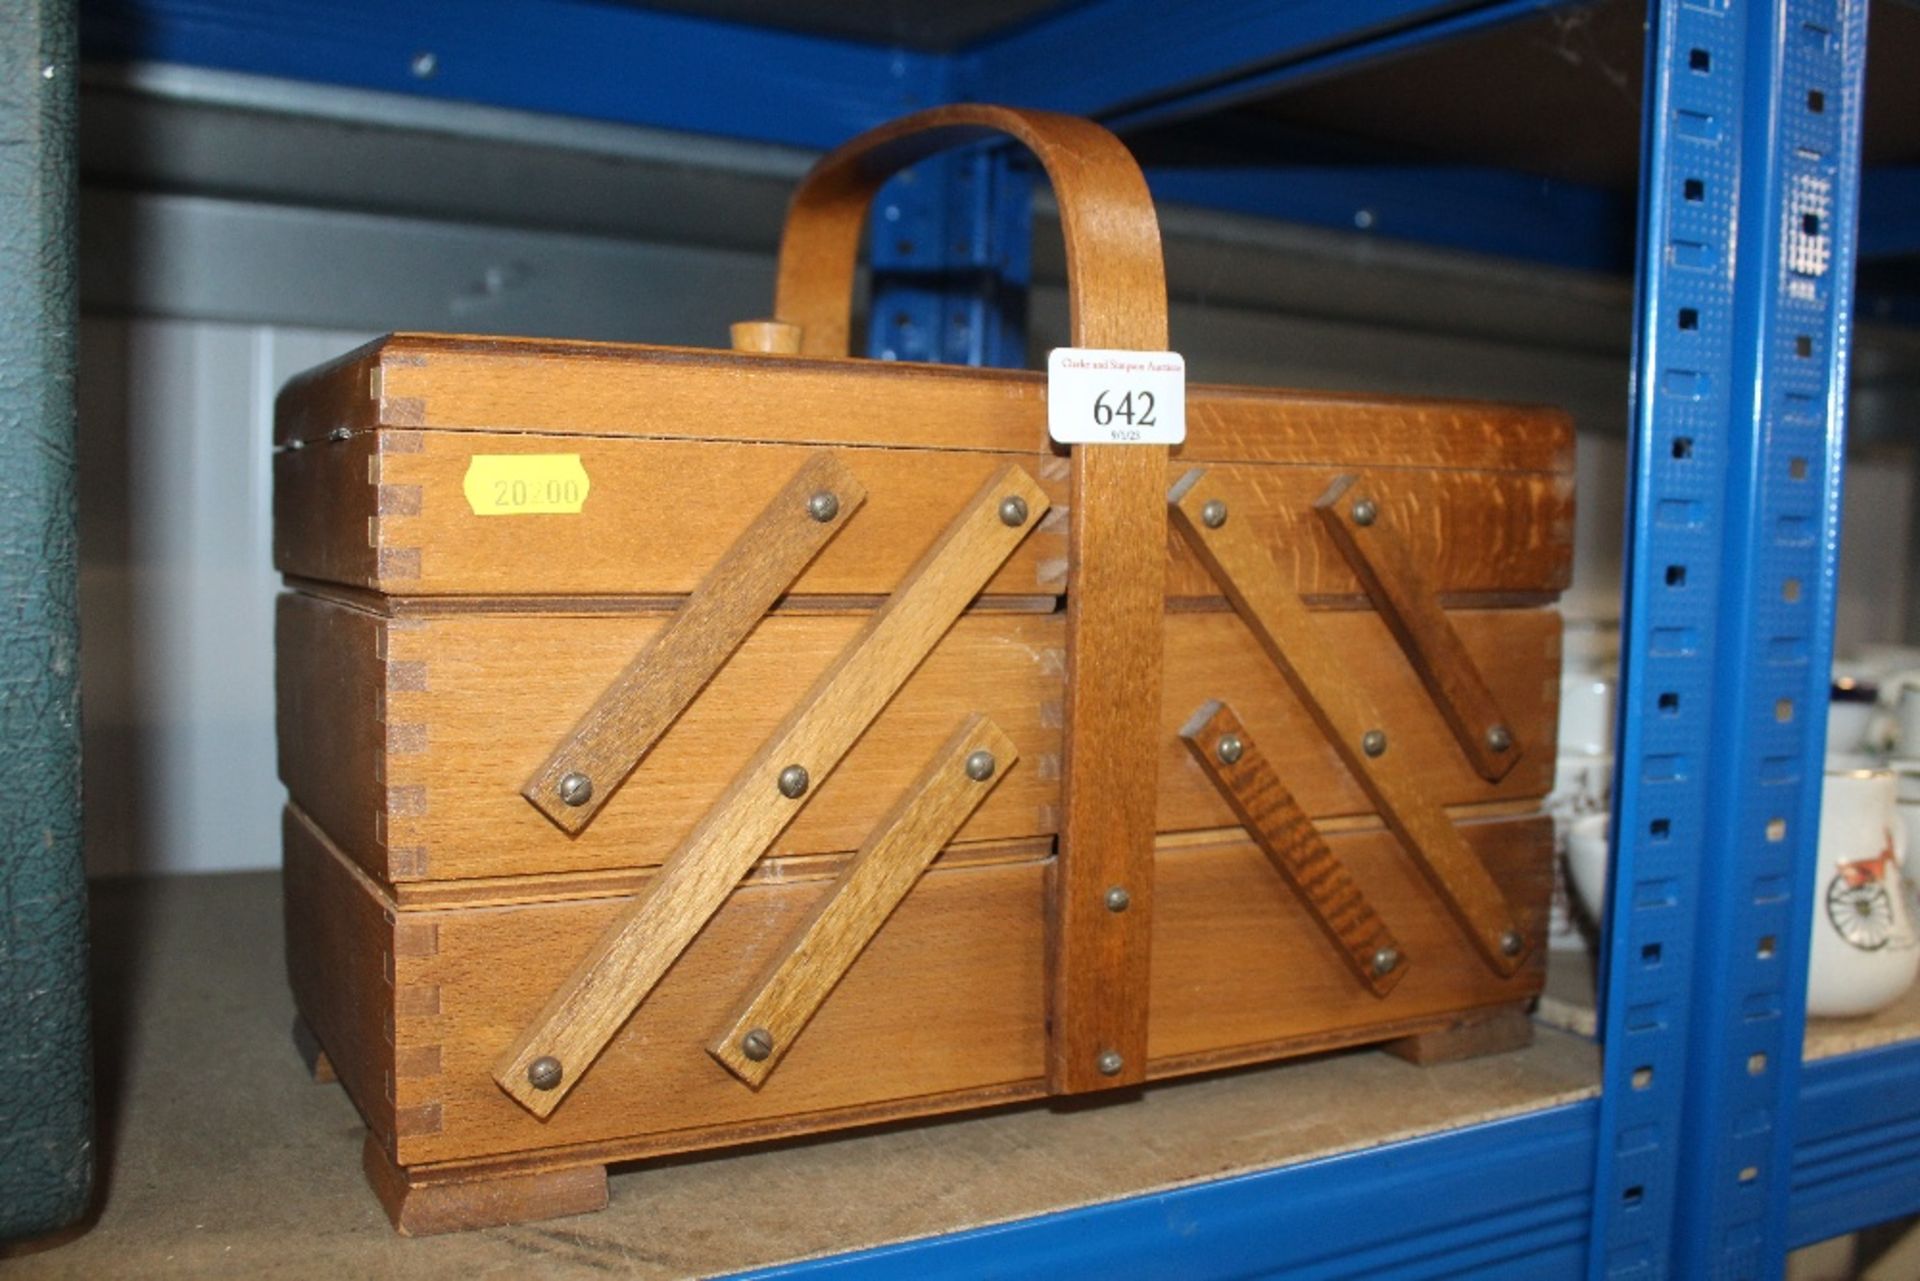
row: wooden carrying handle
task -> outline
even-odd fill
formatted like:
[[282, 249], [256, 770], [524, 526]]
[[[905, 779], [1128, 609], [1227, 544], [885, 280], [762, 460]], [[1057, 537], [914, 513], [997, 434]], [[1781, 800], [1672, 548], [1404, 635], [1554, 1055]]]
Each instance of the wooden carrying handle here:
[[976, 104], [957, 104], [921, 111], [858, 136], [821, 159], [802, 182], [789, 207], [781, 244], [775, 305], [776, 320], [799, 328], [800, 355], [837, 358], [848, 355], [852, 290], [863, 225], [875, 194], [891, 176], [932, 154], [1003, 134], [1020, 141], [1038, 158], [1052, 186], [1064, 230], [1073, 345], [1082, 347], [1158, 351], [1168, 348], [1166, 290], [1157, 219], [1146, 182], [1132, 155], [1113, 134], [1090, 120], [1047, 112]]

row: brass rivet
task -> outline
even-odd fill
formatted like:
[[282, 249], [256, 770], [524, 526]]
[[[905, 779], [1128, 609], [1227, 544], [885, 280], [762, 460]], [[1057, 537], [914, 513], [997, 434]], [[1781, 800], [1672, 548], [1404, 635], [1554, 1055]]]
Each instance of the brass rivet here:
[[1366, 755], [1370, 757], [1379, 757], [1387, 750], [1387, 737], [1383, 731], [1378, 729], [1369, 729], [1363, 736], [1361, 745]]
[[1506, 752], [1512, 745], [1512, 738], [1509, 729], [1504, 725], [1495, 725], [1487, 730], [1485, 740], [1488, 747], [1495, 752]]
[[765, 1028], [756, 1028], [751, 1030], [741, 1040], [741, 1051], [745, 1057], [752, 1061], [758, 1062], [766, 1060], [771, 1054], [773, 1046], [771, 1035]]
[[1108, 911], [1114, 913], [1121, 913], [1126, 911], [1130, 905], [1130, 895], [1124, 887], [1114, 885], [1105, 892], [1105, 905]]
[[1203, 506], [1201, 514], [1202, 521], [1207, 528], [1217, 529], [1224, 525], [1228, 516], [1227, 506], [1222, 500], [1214, 499], [1206, 502]]
[[793, 764], [783, 768], [778, 777], [777, 786], [782, 795], [790, 799], [797, 799], [806, 793], [810, 784], [809, 772], [801, 765]]
[[1124, 1066], [1124, 1060], [1118, 1052], [1113, 1050], [1108, 1050], [1101, 1053], [1097, 1061], [1097, 1066], [1100, 1073], [1106, 1076], [1114, 1076], [1119, 1074]]
[[552, 1056], [541, 1056], [530, 1063], [527, 1072], [529, 1082], [536, 1090], [549, 1091], [559, 1086], [563, 1076], [563, 1070], [560, 1061]]
[[566, 805], [575, 807], [583, 805], [591, 798], [593, 790], [592, 783], [588, 776], [578, 772], [568, 772], [559, 781], [557, 789], [559, 797]]
[[1216, 747], [1218, 758], [1224, 763], [1230, 765], [1237, 763], [1242, 757], [1244, 749], [1243, 741], [1235, 734], [1225, 734], [1219, 740]]
[[999, 517], [1004, 524], [1011, 527], [1019, 527], [1027, 521], [1029, 512], [1028, 506], [1024, 499], [1017, 495], [1009, 495], [1001, 501], [998, 511]]
[[985, 749], [975, 751], [968, 755], [965, 761], [965, 771], [969, 778], [977, 782], [984, 782], [992, 777], [996, 768], [996, 762], [993, 754]]
[[1500, 946], [1503, 953], [1510, 957], [1518, 956], [1523, 949], [1524, 943], [1522, 935], [1516, 931], [1510, 930], [1502, 934], [1500, 941]]
[[1372, 971], [1377, 976], [1385, 976], [1395, 969], [1400, 961], [1400, 954], [1393, 947], [1383, 947], [1376, 951], [1372, 959]]
[[837, 516], [839, 509], [839, 502], [836, 495], [829, 491], [821, 491], [812, 495], [808, 501], [808, 513], [816, 521], [822, 523], [830, 522]]
[[1373, 500], [1363, 498], [1354, 503], [1351, 510], [1352, 518], [1354, 523], [1361, 526], [1369, 526], [1374, 523], [1377, 517], [1377, 506]]

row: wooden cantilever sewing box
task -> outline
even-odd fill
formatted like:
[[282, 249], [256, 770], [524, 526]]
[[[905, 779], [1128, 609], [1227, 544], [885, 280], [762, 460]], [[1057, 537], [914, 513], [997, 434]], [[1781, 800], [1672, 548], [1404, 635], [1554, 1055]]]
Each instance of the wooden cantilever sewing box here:
[[1097, 125], [1040, 113], [962, 106], [922, 112], [826, 157], [796, 194], [782, 246], [775, 320], [736, 326], [736, 351], [394, 334], [291, 382], [278, 401], [276, 472], [280, 768], [291, 797], [285, 820], [288, 965], [317, 1073], [336, 1073], [368, 1122], [367, 1174], [402, 1231], [424, 1232], [597, 1208], [611, 1161], [1061, 1094], [1377, 1041], [1418, 1059], [1510, 1041], [1541, 984], [1552, 836], [1537, 807], [1553, 776], [1561, 591], [1570, 569], [1572, 429], [1554, 409], [1204, 386], [1189, 389], [1184, 445], [1050, 445], [1042, 374], [847, 359], [850, 295], [865, 206], [885, 176], [939, 148], [1008, 132], [1036, 152], [1054, 186], [1068, 243], [1075, 346], [1150, 351], [1168, 346], [1158, 227], [1138, 168]]

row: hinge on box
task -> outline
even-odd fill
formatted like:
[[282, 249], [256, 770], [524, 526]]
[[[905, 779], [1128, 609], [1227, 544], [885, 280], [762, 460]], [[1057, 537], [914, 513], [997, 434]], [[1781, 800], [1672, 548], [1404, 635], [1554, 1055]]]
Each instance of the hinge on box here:
[[810, 1021], [818, 1009], [931, 862], [1019, 758], [1015, 745], [990, 718], [976, 713], [965, 720], [853, 856], [805, 920], [792, 933], [754, 987], [753, 993], [707, 1049], [716, 1060], [751, 1086], [762, 1084]]
[[577, 836], [778, 599], [864, 502], [866, 489], [838, 458], [825, 452], [812, 455], [708, 572], [672, 618], [629, 663], [522, 788], [523, 796], [566, 832]]
[[1379, 499], [1365, 492], [1357, 475], [1343, 475], [1315, 502], [1315, 512], [1400, 645], [1473, 767], [1490, 782], [1497, 782], [1509, 772], [1523, 751], [1509, 719], [1502, 711], [1433, 590], [1420, 573], [1401, 540], [1380, 522]]
[[1173, 523], [1222, 587], [1234, 607], [1380, 813], [1386, 825], [1412, 855], [1490, 967], [1501, 976], [1514, 974], [1532, 947], [1499, 886], [1440, 805], [1420, 788], [1412, 773], [1397, 767], [1391, 753], [1396, 732], [1379, 716], [1366, 692], [1353, 683], [1340, 656], [1326, 641], [1301, 598], [1277, 568], [1267, 549], [1244, 521], [1231, 520], [1233, 495], [1203, 468], [1188, 471], [1167, 496]]
[[494, 1063], [494, 1078], [508, 1094], [540, 1118], [551, 1114], [767, 848], [795, 817], [949, 628], [1050, 507], [1046, 494], [1028, 472], [1010, 463], [987, 482], [740, 771], [635, 902], [619, 915], [533, 1021]]
[[1405, 975], [1409, 957], [1339, 859], [1334, 855], [1231, 708], [1215, 700], [1202, 706], [1180, 732], [1189, 749], [1254, 840], [1299, 897], [1353, 972], [1376, 996], [1386, 997]]

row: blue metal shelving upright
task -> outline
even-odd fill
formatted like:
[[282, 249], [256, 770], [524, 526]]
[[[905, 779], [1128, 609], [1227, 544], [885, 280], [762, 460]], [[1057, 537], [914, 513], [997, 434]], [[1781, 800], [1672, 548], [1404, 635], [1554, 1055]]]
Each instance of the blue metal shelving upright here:
[[1603, 1018], [1605, 1059], [1590, 1277], [1765, 1276], [1783, 1267], [1795, 1115], [1834, 604], [1865, 19], [1864, 0], [1786, 0], [1749, 4], [1692, 1], [1658, 6], [1650, 36], [1643, 178], [1615, 855]]
[[[1802, 1009], [1832, 632], [1867, 0], [1656, 0], [1650, 5], [1643, 137], [1616, 869], [1605, 973], [1602, 1098], [1363, 1153], [785, 1270], [792, 1275], [1304, 1275], [1568, 1275], [1582, 1264], [1594, 1278], [1776, 1276], [1786, 1248], [1920, 1206], [1920, 1044], [1801, 1067]], [[580, 0], [306, 0], [85, 0], [89, 56], [167, 61], [820, 148], [916, 106], [971, 97], [1079, 112], [1131, 129], [1214, 111], [1305, 80], [1555, 7], [1532, 0], [1078, 0], [952, 54], [914, 52]], [[1030, 174], [999, 150], [947, 158], [886, 190], [876, 218], [869, 354], [900, 359], [1022, 364]], [[1187, 174], [1187, 198], [1286, 215], [1284, 174]], [[1474, 218], [1514, 218], [1484, 240], [1494, 245], [1541, 210], [1512, 211], [1499, 183], [1481, 189]], [[1560, 204], [1569, 245], [1594, 221], [1591, 192]], [[1383, 1192], [1404, 1211], [1378, 1214]]]

